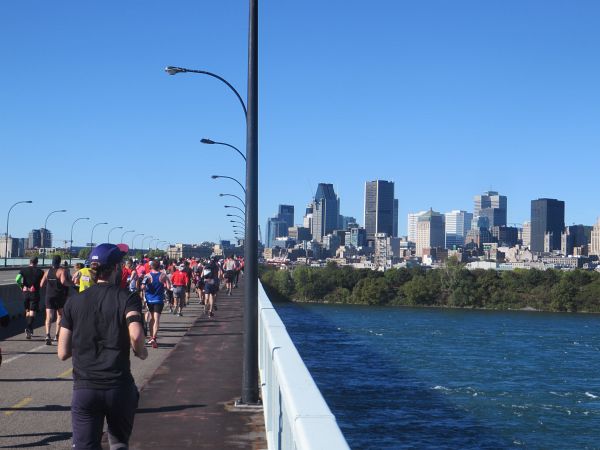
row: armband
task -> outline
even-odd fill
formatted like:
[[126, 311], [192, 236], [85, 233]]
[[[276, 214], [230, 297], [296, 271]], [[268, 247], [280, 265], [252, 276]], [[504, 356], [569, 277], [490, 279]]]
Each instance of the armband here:
[[16, 277], [15, 280], [17, 284], [21, 289], [23, 285], [23, 278], [22, 274], [19, 273]]
[[135, 314], [137, 315], [133, 315], [126, 318], [126, 322], [128, 326], [132, 323], [137, 322], [141, 324], [142, 323], [142, 319], [141, 315]]

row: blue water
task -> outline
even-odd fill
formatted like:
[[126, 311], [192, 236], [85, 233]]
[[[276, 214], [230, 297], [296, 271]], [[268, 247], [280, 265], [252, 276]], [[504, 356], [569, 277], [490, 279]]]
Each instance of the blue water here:
[[590, 315], [433, 309], [287, 304], [276, 304], [277, 310], [352, 448], [359, 449], [600, 449], [600, 315]]

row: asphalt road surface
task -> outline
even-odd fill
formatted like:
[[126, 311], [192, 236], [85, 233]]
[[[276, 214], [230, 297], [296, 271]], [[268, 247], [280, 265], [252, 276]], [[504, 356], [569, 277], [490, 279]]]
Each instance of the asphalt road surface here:
[[[37, 326], [32, 340], [26, 340], [23, 333], [24, 319], [14, 320], [9, 328], [0, 331], [0, 346], [2, 350], [3, 360], [0, 370], [0, 448], [28, 448], [61, 449], [71, 448], [71, 430], [70, 407], [72, 388], [72, 367], [71, 360], [63, 362], [56, 357], [56, 344], [47, 347], [44, 342], [45, 331], [43, 326]], [[132, 372], [139, 389], [143, 386], [201, 313], [201, 308], [196, 297], [192, 297], [190, 306], [184, 310], [182, 318], [165, 313], [162, 317], [158, 349], [149, 348], [149, 357], [144, 362], [131, 355]], [[35, 323], [41, 323], [41, 316]]]
[[0, 273], [0, 285], [9, 284], [13, 284], [15, 283], [15, 279], [20, 269], [15, 269], [17, 270], [1, 270]]

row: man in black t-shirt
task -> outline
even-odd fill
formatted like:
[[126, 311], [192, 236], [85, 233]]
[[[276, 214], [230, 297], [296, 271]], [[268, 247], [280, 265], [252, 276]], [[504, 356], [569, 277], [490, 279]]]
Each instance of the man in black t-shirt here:
[[142, 308], [140, 296], [121, 288], [113, 282], [124, 253], [114, 244], [100, 244], [90, 252], [90, 260], [97, 263], [97, 284], [69, 298], [64, 308], [58, 347], [58, 358], [64, 361], [72, 356], [74, 385], [71, 411], [73, 434], [73, 449], [100, 449], [104, 420], [108, 422], [108, 435], [111, 448], [127, 448], [139, 395], [130, 368], [130, 347], [137, 358], [146, 359], [147, 353], [144, 343], [141, 313]]
[[31, 257], [29, 266], [20, 270], [16, 278], [16, 282], [23, 293], [24, 307], [25, 311], [26, 325], [25, 331], [26, 339], [31, 339], [33, 332], [33, 322], [35, 317], [35, 313], [39, 311], [40, 293], [40, 284], [44, 274], [42, 270], [37, 267], [38, 261], [38, 257]]

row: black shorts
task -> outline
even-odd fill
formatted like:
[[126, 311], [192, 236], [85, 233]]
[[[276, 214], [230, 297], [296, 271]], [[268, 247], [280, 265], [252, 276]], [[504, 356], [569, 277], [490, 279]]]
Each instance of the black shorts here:
[[24, 299], [24, 307], [26, 311], [31, 311], [38, 312], [39, 310], [40, 297], [38, 296], [26, 296]]
[[152, 313], [162, 313], [164, 307], [164, 303], [147, 303], [148, 310]]
[[234, 279], [235, 275], [235, 271], [233, 270], [229, 270], [225, 272], [225, 279], [231, 282]]
[[191, 282], [187, 284], [186, 287], [185, 291], [188, 295], [191, 291]]
[[58, 310], [63, 308], [66, 302], [66, 298], [62, 297], [52, 297], [46, 299], [46, 306], [45, 304], [46, 309], [49, 309]]
[[212, 284], [206, 283], [204, 286], [204, 293], [207, 294], [216, 294], [218, 291], [218, 284], [216, 283]]

